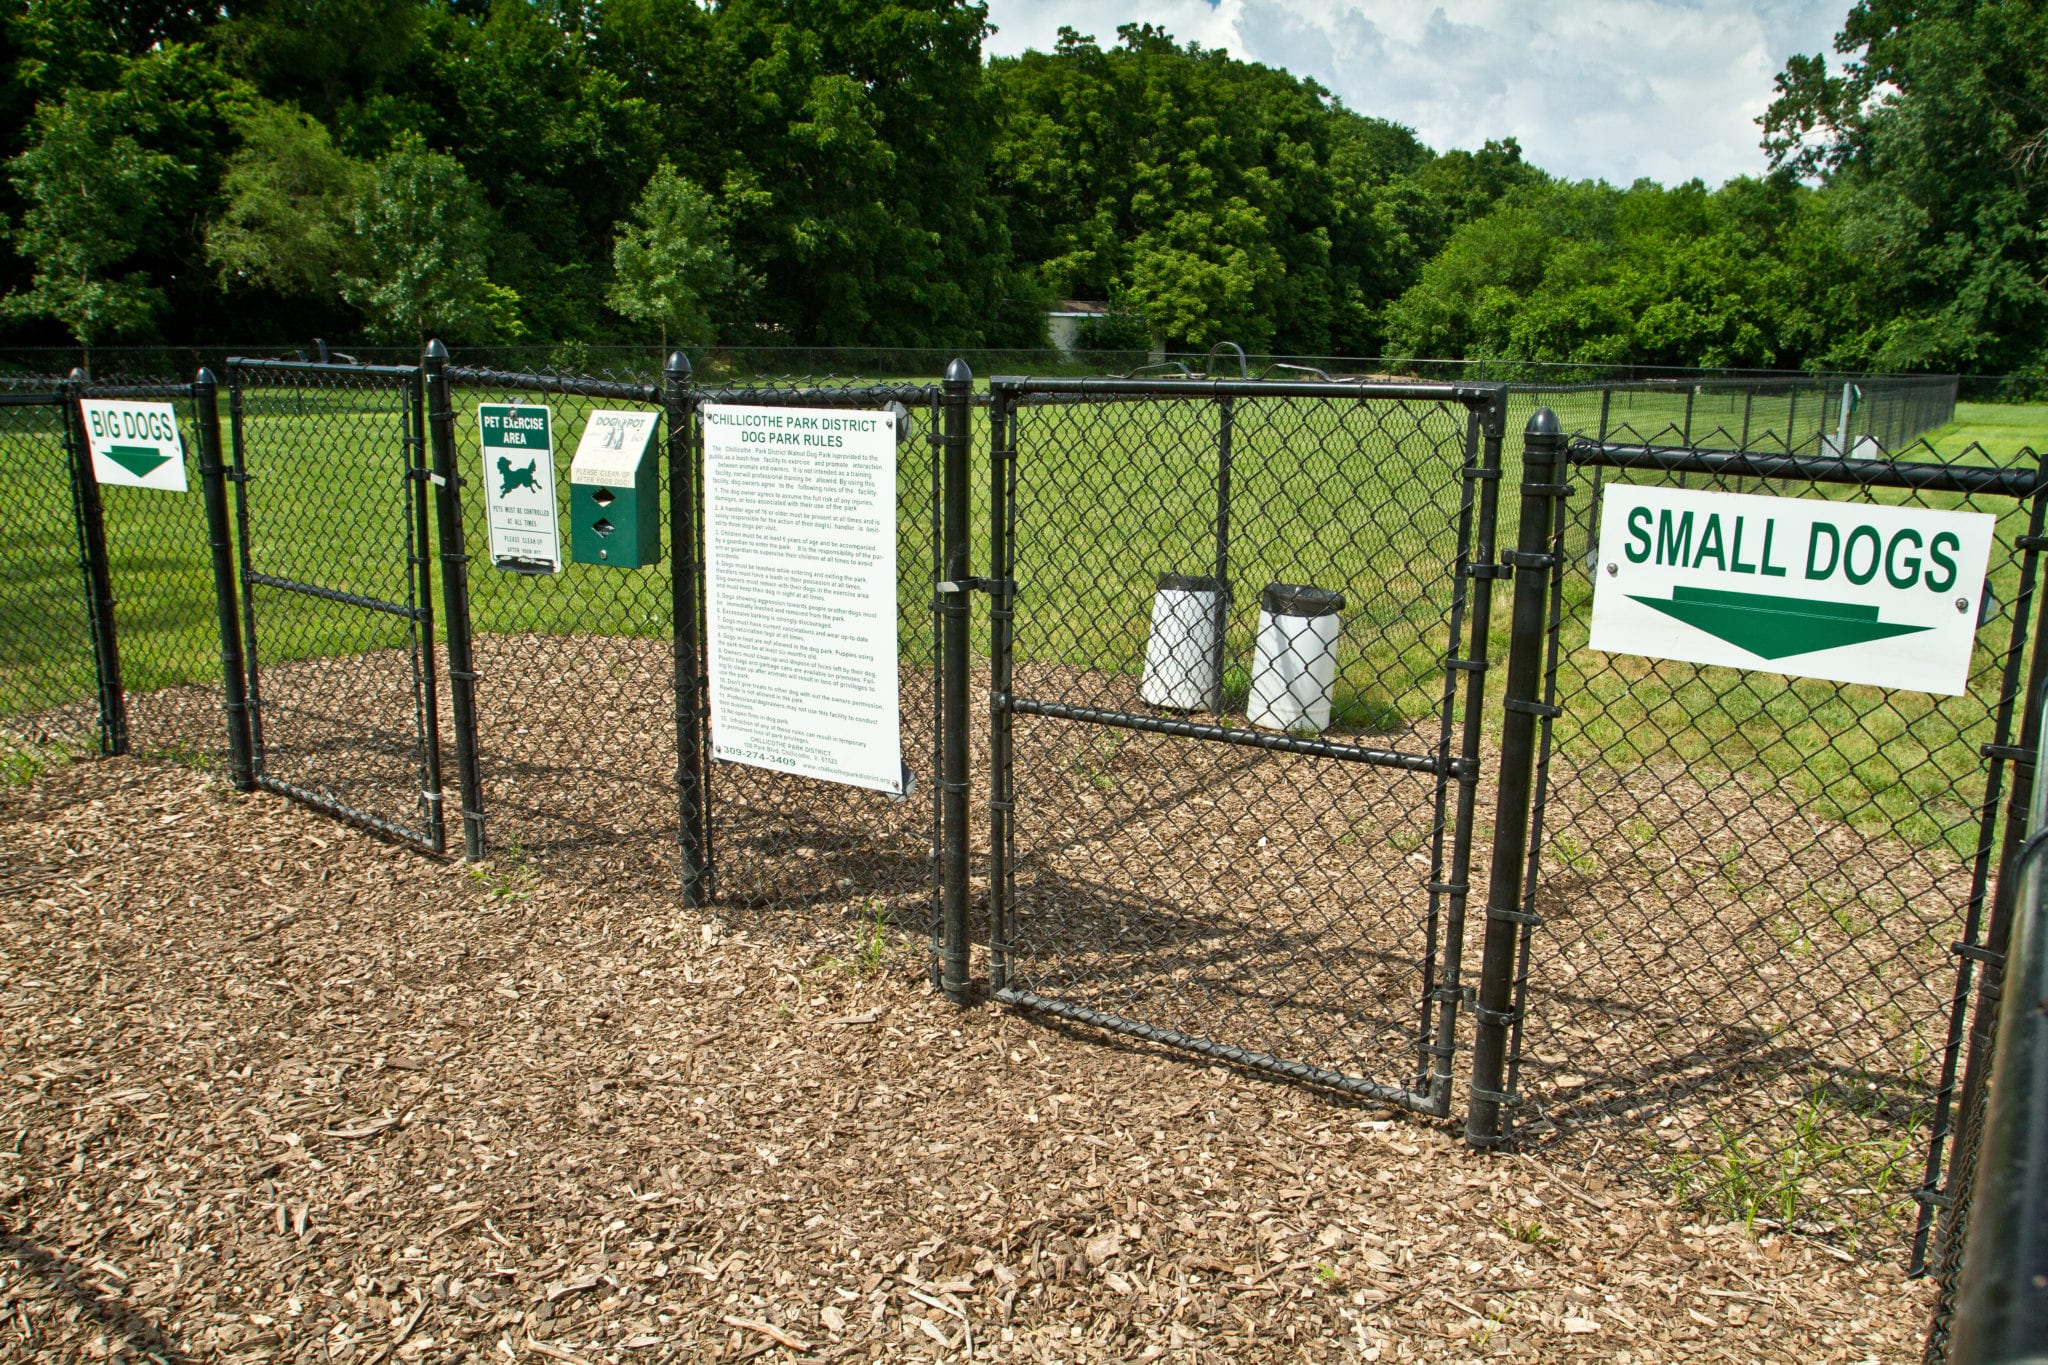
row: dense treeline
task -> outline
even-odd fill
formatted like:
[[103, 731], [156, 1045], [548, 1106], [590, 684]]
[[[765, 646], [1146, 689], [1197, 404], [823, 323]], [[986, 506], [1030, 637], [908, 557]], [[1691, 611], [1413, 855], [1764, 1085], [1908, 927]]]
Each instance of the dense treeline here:
[[1045, 309], [1064, 297], [1109, 301], [1097, 344], [1203, 346], [1221, 338], [1279, 351], [1722, 365], [1816, 365], [2040, 371], [2048, 345], [2045, 266], [2048, 18], [2037, 4], [1864, 0], [1839, 39], [1846, 61], [1793, 60], [1764, 128], [1776, 172], [1720, 187], [1563, 183], [1526, 164], [1512, 140], [1439, 155], [1400, 126], [1345, 109], [1316, 84], [1131, 26], [1105, 44], [1067, 31], [1053, 51], [984, 62], [985, 10], [951, 0], [239, 0], [24, 0], [6, 22], [13, 60], [0, 91], [1, 338], [25, 342], [355, 337], [396, 342], [558, 340], [972, 346], [1042, 345]]

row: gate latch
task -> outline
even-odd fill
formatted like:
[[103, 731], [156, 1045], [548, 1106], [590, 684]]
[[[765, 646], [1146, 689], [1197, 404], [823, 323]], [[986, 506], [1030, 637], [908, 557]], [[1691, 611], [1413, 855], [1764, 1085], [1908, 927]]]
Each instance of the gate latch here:
[[1012, 580], [973, 577], [954, 580], [941, 580], [936, 583], [936, 591], [943, 595], [982, 592], [994, 595], [1009, 591], [1013, 586]]

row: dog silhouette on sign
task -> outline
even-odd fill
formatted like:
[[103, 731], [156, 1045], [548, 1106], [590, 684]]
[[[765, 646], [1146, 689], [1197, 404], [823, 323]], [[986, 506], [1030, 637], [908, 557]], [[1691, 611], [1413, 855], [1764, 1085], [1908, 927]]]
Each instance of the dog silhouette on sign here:
[[502, 498], [517, 489], [524, 488], [540, 493], [537, 478], [537, 459], [529, 461], [523, 469], [515, 468], [507, 457], [499, 456], [497, 466], [502, 482], [500, 492]]

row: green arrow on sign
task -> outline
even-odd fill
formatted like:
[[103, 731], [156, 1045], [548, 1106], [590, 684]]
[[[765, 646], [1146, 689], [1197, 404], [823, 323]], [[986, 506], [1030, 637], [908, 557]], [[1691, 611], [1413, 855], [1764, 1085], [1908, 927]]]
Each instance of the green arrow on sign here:
[[120, 445], [110, 445], [106, 452], [109, 459], [138, 478], [144, 477], [170, 460], [172, 456], [155, 447]]
[[1767, 660], [1818, 652], [1923, 631], [1932, 627], [1882, 622], [1877, 607], [1778, 596], [1675, 586], [1670, 601], [1632, 595], [1632, 599]]

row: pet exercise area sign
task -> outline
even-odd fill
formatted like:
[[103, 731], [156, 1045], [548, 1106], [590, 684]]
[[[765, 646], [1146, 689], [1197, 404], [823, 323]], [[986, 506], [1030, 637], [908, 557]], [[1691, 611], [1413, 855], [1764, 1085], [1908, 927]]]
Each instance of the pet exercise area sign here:
[[554, 475], [551, 408], [543, 405], [485, 404], [478, 406], [478, 422], [483, 461], [491, 559], [498, 568], [521, 573], [555, 573], [561, 568]]
[[174, 406], [166, 402], [140, 402], [81, 398], [80, 414], [83, 421], [96, 480], [100, 485], [129, 486], [184, 493], [188, 489], [183, 451]]
[[1996, 518], [1991, 514], [1612, 484], [1603, 489], [1589, 646], [1596, 650], [1948, 695], [1966, 691]]

